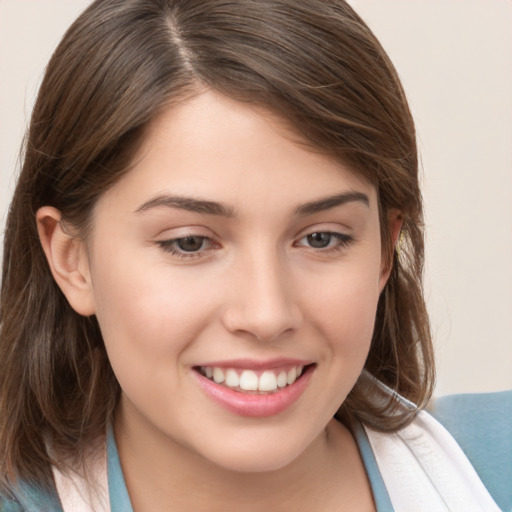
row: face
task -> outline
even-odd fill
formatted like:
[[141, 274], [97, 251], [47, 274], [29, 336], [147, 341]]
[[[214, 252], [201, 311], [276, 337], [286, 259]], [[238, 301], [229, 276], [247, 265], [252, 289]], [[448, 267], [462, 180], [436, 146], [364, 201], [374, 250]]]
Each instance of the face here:
[[208, 91], [183, 104], [171, 108], [155, 120], [132, 170], [96, 204], [88, 253], [92, 300], [114, 371], [122, 388], [121, 421], [140, 436], [156, 436], [164, 443], [197, 454], [222, 467], [242, 471], [274, 470], [291, 462], [315, 442], [356, 381], [368, 353], [378, 298], [386, 280], [382, 262], [376, 190], [345, 166], [298, 144], [280, 121], [264, 111]]

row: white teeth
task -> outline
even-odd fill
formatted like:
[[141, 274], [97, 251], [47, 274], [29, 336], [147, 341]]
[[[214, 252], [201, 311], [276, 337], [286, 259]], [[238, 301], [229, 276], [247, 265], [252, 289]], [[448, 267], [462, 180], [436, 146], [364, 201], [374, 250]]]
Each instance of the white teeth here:
[[277, 373], [271, 370], [264, 371], [260, 376], [253, 370], [244, 370], [239, 374], [237, 370], [231, 368], [225, 369], [218, 367], [207, 367], [203, 366], [200, 371], [209, 379], [218, 384], [224, 383], [225, 386], [232, 388], [238, 388], [245, 391], [251, 391], [272, 392], [279, 388], [283, 388], [294, 383], [301, 374], [303, 370], [303, 366], [291, 367], [288, 371], [282, 370]]
[[254, 371], [250, 370], [244, 370], [240, 377], [240, 381], [239, 385], [241, 389], [249, 391], [254, 391], [258, 390], [258, 380], [259, 380], [257, 375]]
[[270, 371], [266, 371], [260, 376], [258, 389], [261, 391], [273, 391], [277, 389], [277, 379], [274, 373]]
[[224, 373], [222, 370], [222, 369], [216, 367], [214, 368], [213, 369], [213, 380], [217, 383], [221, 383], [225, 381]]
[[282, 388], [286, 386], [287, 384], [287, 373], [284, 371], [282, 371], [278, 374], [277, 379], [277, 383], [278, 387]]
[[235, 370], [231, 369], [228, 369], [225, 374], [225, 382], [228, 387], [236, 387], [240, 386], [240, 378], [238, 374]]

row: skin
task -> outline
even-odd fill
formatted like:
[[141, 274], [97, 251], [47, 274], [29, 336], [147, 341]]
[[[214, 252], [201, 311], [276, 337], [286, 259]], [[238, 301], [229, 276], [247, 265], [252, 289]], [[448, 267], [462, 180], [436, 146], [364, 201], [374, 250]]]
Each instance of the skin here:
[[[133, 168], [99, 199], [94, 212], [93, 227], [86, 246], [68, 234], [57, 210], [46, 206], [37, 213], [39, 231], [54, 277], [77, 312], [98, 317], [111, 363], [123, 391], [114, 427], [125, 478], [135, 511], [177, 510], [274, 510], [375, 510], [370, 488], [355, 441], [347, 429], [332, 418], [361, 373], [370, 345], [377, 302], [389, 274], [382, 256], [376, 188], [356, 176], [349, 167], [300, 145], [281, 121], [268, 112], [208, 91], [168, 110], [154, 120]], [[193, 375], [194, 367], [208, 361], [244, 358], [260, 361], [281, 357], [296, 358], [316, 364], [309, 383], [297, 402], [279, 414], [264, 418], [244, 417], [223, 409], [202, 391]], [[199, 199], [223, 205], [223, 212], [203, 213], [165, 204], [162, 196]], [[357, 198], [338, 205], [310, 205], [329, 197], [357, 193]], [[185, 253], [176, 240], [193, 235], [201, 248]], [[325, 247], [312, 246], [312, 233], [336, 233], [324, 236]], [[400, 216], [390, 213], [392, 236], [396, 239], [400, 226]]]

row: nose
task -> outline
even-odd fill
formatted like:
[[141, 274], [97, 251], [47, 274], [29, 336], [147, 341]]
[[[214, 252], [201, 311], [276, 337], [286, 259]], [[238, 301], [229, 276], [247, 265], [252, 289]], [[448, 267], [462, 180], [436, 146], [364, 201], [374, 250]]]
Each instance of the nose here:
[[239, 334], [247, 334], [259, 340], [271, 341], [276, 339], [299, 328], [302, 322], [302, 315], [297, 298], [294, 292], [293, 281], [283, 262], [276, 256], [272, 257], [260, 252], [259, 256], [254, 253], [249, 261], [245, 260], [231, 278], [231, 299], [223, 314], [223, 324], [231, 332]]

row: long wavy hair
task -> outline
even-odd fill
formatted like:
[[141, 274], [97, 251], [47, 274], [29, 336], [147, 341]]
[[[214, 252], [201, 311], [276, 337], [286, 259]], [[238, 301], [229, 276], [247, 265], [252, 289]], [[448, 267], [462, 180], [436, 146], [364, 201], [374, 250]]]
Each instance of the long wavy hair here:
[[[49, 63], [35, 106], [26, 140], [22, 168], [7, 219], [3, 262], [0, 310], [0, 493], [21, 480], [44, 487], [52, 485], [51, 464], [64, 468], [83, 459], [88, 446], [103, 435], [118, 403], [120, 388], [110, 366], [96, 317], [81, 317], [70, 306], [53, 279], [37, 236], [35, 212], [47, 204], [60, 210], [64, 219], [86, 236], [96, 200], [128, 170], [149, 123], [159, 112], [208, 87], [234, 99], [264, 106], [290, 124], [311, 147], [347, 164], [374, 185], [378, 194], [383, 251], [392, 272], [378, 303], [374, 334], [365, 370], [421, 408], [430, 397], [434, 376], [432, 345], [422, 288], [422, 271], [424, 257], [422, 203], [418, 180], [418, 159], [414, 125], [397, 73], [375, 36], [347, 3], [336, 0], [96, 0], [68, 30]], [[358, 381], [337, 414], [346, 421], [359, 420], [381, 430], [395, 430], [411, 419], [411, 412], [400, 410], [395, 399], [376, 401], [370, 388]], [[398, 250], [391, 241], [386, 217], [391, 208], [399, 210], [404, 218]], [[47, 449], [49, 439], [54, 449], [50, 454]]]

